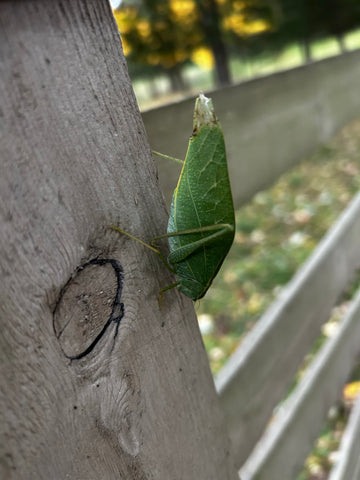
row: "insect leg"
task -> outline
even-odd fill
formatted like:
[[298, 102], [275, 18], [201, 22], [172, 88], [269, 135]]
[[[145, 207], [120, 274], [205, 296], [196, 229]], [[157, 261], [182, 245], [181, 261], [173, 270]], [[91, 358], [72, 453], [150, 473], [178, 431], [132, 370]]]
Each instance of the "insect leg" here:
[[111, 229], [128, 237], [136, 241], [147, 248], [148, 248], [157, 254], [168, 270], [169, 270], [173, 273], [174, 273], [174, 269], [173, 268], [159, 250], [155, 248], [155, 247], [144, 242], [140, 239], [132, 235], [116, 226], [112, 226]]
[[161, 308], [163, 293], [166, 291], [176, 287], [180, 284], [180, 281], [176, 281], [178, 282], [174, 282], [174, 283], [162, 288], [159, 292], [158, 303], [160, 308]]
[[177, 236], [185, 235], [189, 233], [197, 233], [207, 231], [216, 231], [209, 235], [194, 242], [179, 247], [171, 252], [168, 258], [168, 263], [173, 264], [179, 262], [187, 258], [191, 254], [195, 251], [204, 246], [211, 244], [215, 240], [224, 236], [234, 231], [234, 226], [229, 224], [222, 224], [205, 227], [200, 227], [197, 229], [192, 229], [192, 231], [177, 232], [170, 236], [179, 235]]
[[152, 151], [153, 154], [160, 157], [165, 159], [170, 160], [177, 163], [182, 164], [184, 163], [184, 160], [182, 160], [166, 155], [156, 151]]
[[217, 230], [222, 230], [224, 229], [228, 231], [233, 231], [234, 229], [233, 225], [226, 223], [220, 223], [222, 224], [217, 224], [199, 227], [178, 231], [170, 232], [153, 238], [151, 242], [151, 246], [155, 247], [157, 240], [168, 237], [179, 236], [190, 234], [199, 233]]

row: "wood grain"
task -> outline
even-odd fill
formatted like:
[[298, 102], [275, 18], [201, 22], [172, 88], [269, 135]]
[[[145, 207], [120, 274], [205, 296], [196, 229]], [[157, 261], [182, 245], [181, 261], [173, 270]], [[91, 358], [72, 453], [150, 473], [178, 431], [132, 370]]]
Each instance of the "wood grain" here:
[[[0, 41], [3, 72], [0, 85], [1, 105], [1, 269], [3, 286], [1, 296], [0, 365], [1, 382], [0, 403], [1, 420], [0, 477], [10, 479], [220, 479], [238, 478], [229, 456], [229, 443], [191, 301], [174, 291], [164, 296], [163, 308], [159, 310], [157, 296], [159, 289], [174, 280], [153, 253], [110, 230], [108, 226], [116, 224], [146, 240], [166, 231], [167, 213], [158, 187], [157, 174], [128, 75], [117, 30], [107, 0], [47, 1], [0, 2]], [[122, 271], [121, 299], [117, 297], [119, 282], [112, 267], [98, 264], [98, 260], [114, 260]]]

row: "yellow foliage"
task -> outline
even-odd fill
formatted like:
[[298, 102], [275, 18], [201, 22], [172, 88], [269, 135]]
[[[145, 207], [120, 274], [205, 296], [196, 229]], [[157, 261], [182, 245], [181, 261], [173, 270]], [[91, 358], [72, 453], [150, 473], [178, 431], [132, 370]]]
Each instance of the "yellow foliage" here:
[[360, 381], [356, 381], [348, 384], [344, 387], [343, 393], [345, 402], [346, 401], [354, 401], [358, 394], [360, 394]]
[[177, 64], [182, 62], [186, 60], [187, 55], [183, 50], [178, 50], [168, 54], [153, 52], [147, 56], [147, 62], [152, 65], [162, 65], [167, 68], [172, 68]]
[[235, 0], [237, 1], [233, 1], [232, 6], [234, 10], [239, 12], [239, 11], [243, 10], [246, 6], [246, 3], [244, 1], [240, 0]]
[[159, 65], [157, 64], [161, 63], [161, 56], [155, 52], [151, 52], [153, 53], [149, 53], [147, 57], [147, 62], [151, 65]]
[[125, 56], [129, 54], [132, 50], [130, 45], [123, 34], [127, 33], [131, 30], [133, 21], [136, 17], [137, 13], [134, 8], [124, 8], [120, 10], [113, 10], [113, 14], [117, 24], [121, 37], [124, 54]]
[[198, 47], [192, 54], [191, 58], [194, 63], [205, 69], [211, 70], [214, 66], [214, 58], [212, 53], [210, 49], [206, 47]]
[[234, 32], [240, 36], [249, 36], [260, 33], [269, 29], [270, 27], [268, 23], [263, 20], [248, 21], [246, 17], [241, 13], [234, 12], [228, 16], [223, 20], [223, 26], [225, 30], [229, 30]]
[[131, 51], [132, 50], [130, 45], [127, 41], [125, 37], [121, 36], [122, 45], [124, 54], [126, 57]]
[[258, 293], [254, 292], [251, 296], [249, 300], [247, 305], [247, 309], [248, 313], [253, 314], [260, 312], [262, 308], [263, 300], [262, 296]]
[[144, 19], [139, 19], [136, 24], [137, 28], [137, 33], [138, 31], [139, 36], [146, 40], [147, 39], [150, 37], [151, 33], [151, 27], [150, 22]]
[[170, 7], [173, 13], [176, 17], [179, 22], [186, 22], [193, 21], [196, 16], [196, 7], [195, 3], [191, 0], [170, 0]]
[[118, 28], [121, 33], [128, 33], [132, 26], [133, 21], [136, 19], [137, 13], [136, 9], [132, 8], [123, 8], [119, 10], [113, 10], [113, 14], [117, 24]]

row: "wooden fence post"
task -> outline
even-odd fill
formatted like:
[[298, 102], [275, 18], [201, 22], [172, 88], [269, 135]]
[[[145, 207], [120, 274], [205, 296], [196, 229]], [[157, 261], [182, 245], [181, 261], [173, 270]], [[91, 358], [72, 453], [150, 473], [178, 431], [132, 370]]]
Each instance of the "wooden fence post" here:
[[147, 139], [130, 83], [115, 23], [106, 0], [37, 1], [0, 2], [0, 43], [3, 72], [0, 85], [1, 107], [1, 260], [2, 282], [0, 348], [1, 390], [0, 394], [1, 430], [0, 453], [0, 477], [8, 479], [101, 479], [212, 480], [238, 478], [229, 453], [229, 442], [191, 301], [175, 290], [166, 293], [161, 310], [156, 302], [159, 289], [173, 280], [154, 253], [107, 228], [114, 223], [146, 240], [165, 231], [167, 217]]

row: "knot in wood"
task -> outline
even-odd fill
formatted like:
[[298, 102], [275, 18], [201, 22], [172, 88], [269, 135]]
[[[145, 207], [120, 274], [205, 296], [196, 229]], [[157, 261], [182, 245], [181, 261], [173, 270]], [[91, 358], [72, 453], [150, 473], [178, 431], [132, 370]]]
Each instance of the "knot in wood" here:
[[79, 359], [91, 352], [99, 341], [104, 335], [111, 323], [116, 323], [116, 328], [114, 338], [116, 337], [120, 321], [124, 314], [124, 305], [120, 302], [123, 283], [123, 271], [121, 265], [114, 259], [94, 259], [80, 267], [72, 278], [68, 282], [62, 290], [55, 308], [53, 318], [54, 331], [65, 356], [70, 359]]

